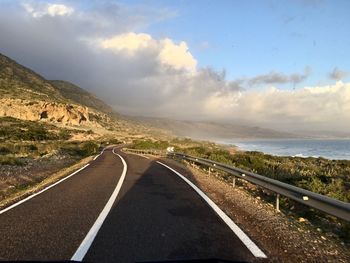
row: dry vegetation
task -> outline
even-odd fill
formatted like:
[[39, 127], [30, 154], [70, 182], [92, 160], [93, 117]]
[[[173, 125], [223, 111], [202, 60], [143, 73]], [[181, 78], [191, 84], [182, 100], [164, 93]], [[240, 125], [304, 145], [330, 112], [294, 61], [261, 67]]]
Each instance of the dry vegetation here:
[[[246, 152], [229, 149], [213, 143], [207, 142], [198, 142], [187, 139], [176, 139], [171, 141], [153, 141], [149, 140], [139, 141], [135, 141], [133, 147], [137, 149], [165, 149], [169, 146], [175, 146], [176, 151], [216, 161], [227, 164], [260, 174], [293, 185], [346, 202], [350, 202], [350, 161], [342, 160], [329, 160], [321, 158], [276, 157], [258, 152]], [[282, 197], [280, 202], [282, 211], [298, 220], [305, 220], [309, 222], [317, 228], [321, 228], [331, 235], [343, 242], [350, 244], [350, 224], [344, 221], [307, 207], [286, 198]], [[273, 204], [275, 200], [275, 194], [255, 186], [250, 185], [247, 189], [252, 196], [260, 198], [266, 202]], [[220, 172], [216, 174], [223, 180], [228, 182], [232, 182], [233, 177], [228, 174]]]
[[258, 195], [252, 195], [252, 191], [257, 188], [252, 185], [243, 181], [238, 182], [233, 188], [231, 182], [217, 173], [212, 173], [210, 175], [200, 167], [167, 159], [162, 160], [175, 168], [200, 188], [228, 215], [238, 224], [259, 247], [263, 249], [268, 256], [267, 260], [257, 260], [257, 262], [344, 262], [349, 262], [350, 256], [349, 244], [348, 246], [331, 232], [321, 226], [317, 227], [307, 220], [296, 220], [295, 215], [286, 211], [276, 212], [272, 204], [265, 201]]

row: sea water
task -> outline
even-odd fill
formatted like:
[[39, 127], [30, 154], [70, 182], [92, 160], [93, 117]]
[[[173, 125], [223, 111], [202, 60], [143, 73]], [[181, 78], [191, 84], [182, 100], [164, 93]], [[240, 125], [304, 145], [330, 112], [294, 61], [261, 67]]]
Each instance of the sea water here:
[[314, 157], [323, 157], [329, 159], [335, 159], [339, 160], [344, 159], [350, 160], [350, 139], [345, 140], [341, 139], [327, 139], [323, 140], [319, 139], [289, 139], [287, 140], [277, 139], [269, 140], [231, 140], [219, 141], [222, 143], [235, 145], [239, 147], [240, 149], [248, 151], [258, 151], [273, 155], [282, 156]]

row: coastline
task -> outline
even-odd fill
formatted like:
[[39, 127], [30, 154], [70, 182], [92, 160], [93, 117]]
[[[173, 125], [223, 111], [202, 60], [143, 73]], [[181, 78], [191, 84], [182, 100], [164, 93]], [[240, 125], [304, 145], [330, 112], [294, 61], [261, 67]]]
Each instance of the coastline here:
[[227, 149], [232, 153], [241, 152], [250, 152], [252, 151], [279, 157], [289, 157], [312, 158], [321, 158], [331, 160], [350, 160], [350, 139], [308, 139], [294, 139], [288, 138], [290, 139], [213, 139], [211, 140]]

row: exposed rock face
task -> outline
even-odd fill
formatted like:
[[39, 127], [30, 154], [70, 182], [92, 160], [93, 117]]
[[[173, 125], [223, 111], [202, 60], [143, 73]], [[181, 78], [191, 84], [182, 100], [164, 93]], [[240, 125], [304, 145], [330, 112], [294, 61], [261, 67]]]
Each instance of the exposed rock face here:
[[0, 116], [8, 116], [24, 120], [39, 121], [39, 120], [51, 122], [56, 123], [61, 123], [65, 125], [76, 125], [93, 124], [89, 119], [89, 109], [86, 107], [75, 105], [63, 104], [54, 102], [36, 101], [32, 101], [17, 99], [8, 99], [0, 99]]

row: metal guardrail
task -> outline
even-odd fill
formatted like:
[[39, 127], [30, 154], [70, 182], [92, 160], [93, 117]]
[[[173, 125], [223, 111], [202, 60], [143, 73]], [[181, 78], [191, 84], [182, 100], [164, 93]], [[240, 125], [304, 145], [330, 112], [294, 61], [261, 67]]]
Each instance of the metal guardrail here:
[[163, 150], [145, 149], [137, 149], [123, 148], [123, 151], [126, 152], [138, 154], [146, 154], [150, 155], [166, 157], [167, 156], [167, 152]]
[[[175, 157], [217, 169], [228, 173], [238, 178], [242, 179], [259, 186], [274, 192], [277, 193], [277, 198], [281, 195], [308, 206], [319, 210], [347, 221], [350, 221], [350, 203], [343, 202], [338, 200], [291, 185], [254, 173], [250, 172], [234, 167], [214, 161], [206, 159], [191, 156], [179, 153], [168, 153], [168, 156]], [[276, 203], [277, 208], [278, 210], [278, 198]]]
[[195, 157], [180, 153], [172, 152], [174, 153], [157, 150], [147, 150], [125, 149], [125, 151], [140, 154], [147, 154], [159, 156], [165, 156], [185, 160], [202, 165], [208, 166], [210, 171], [212, 169], [223, 171], [234, 176], [233, 184], [235, 184], [235, 178], [242, 179], [261, 187], [269, 190], [277, 194], [276, 205], [276, 209], [279, 210], [279, 196], [281, 195], [308, 206], [322, 211], [329, 214], [350, 222], [350, 203], [343, 202], [323, 195], [319, 194], [276, 180], [254, 173], [221, 163], [203, 158]]

